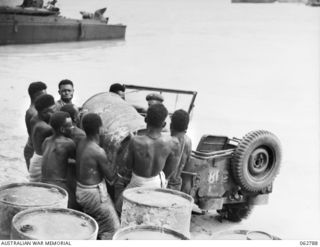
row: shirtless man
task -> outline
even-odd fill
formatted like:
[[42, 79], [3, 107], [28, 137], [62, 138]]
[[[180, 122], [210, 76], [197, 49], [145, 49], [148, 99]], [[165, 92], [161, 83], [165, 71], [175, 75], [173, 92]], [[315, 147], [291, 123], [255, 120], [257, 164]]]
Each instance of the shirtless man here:
[[[86, 135], [84, 131], [78, 127], [80, 124], [79, 110], [72, 104], [68, 104], [61, 107], [61, 111], [69, 113], [70, 116], [72, 120], [72, 124], [73, 126], [70, 138], [72, 139], [76, 146], [77, 147], [80, 140], [86, 137]], [[76, 190], [76, 167], [75, 160], [73, 163], [70, 159], [69, 162], [67, 180], [68, 185], [71, 190], [74, 191]]]
[[[154, 104], [148, 108], [146, 117], [147, 129], [145, 135], [137, 136], [132, 137], [128, 147], [127, 168], [132, 171], [131, 181], [126, 188], [141, 187], [145, 187], [166, 188], [166, 178], [170, 180], [170, 177], [177, 167], [179, 159], [179, 142], [177, 138], [173, 138], [168, 135], [163, 135], [162, 132], [168, 112], [166, 108], [161, 104]], [[121, 195], [116, 203], [117, 210], [120, 214], [122, 207], [122, 197]]]
[[88, 113], [83, 116], [82, 125], [87, 136], [79, 142], [76, 153], [77, 183], [76, 193], [77, 201], [83, 208], [84, 212], [91, 216], [97, 221], [99, 226], [98, 239], [111, 239], [116, 230], [120, 227], [120, 222], [111, 199], [108, 193], [106, 185], [105, 178], [109, 181], [114, 180], [108, 169], [107, 164], [107, 157], [105, 152], [99, 145], [99, 135], [102, 124], [100, 116], [94, 113]]
[[72, 81], [67, 79], [61, 80], [58, 86], [59, 89], [58, 92], [60, 96], [60, 98], [61, 99], [57, 100], [56, 105], [57, 110], [60, 110], [62, 106], [66, 105], [67, 104], [72, 104], [72, 100], [74, 92], [74, 86]]
[[33, 117], [37, 115], [37, 112], [34, 105], [35, 100], [39, 95], [47, 93], [46, 92], [47, 87], [45, 83], [38, 81], [40, 82], [33, 82], [29, 85], [28, 90], [31, 102], [29, 107], [25, 114], [25, 122], [28, 134], [28, 140], [25, 146], [24, 151], [24, 155], [28, 171], [29, 169], [30, 163], [30, 159], [32, 158], [34, 151], [31, 140], [30, 136], [31, 134], [31, 124], [30, 122], [32, 118]]
[[32, 158], [30, 162], [29, 173], [30, 178], [30, 182], [40, 182], [41, 178], [42, 151], [42, 144], [45, 139], [53, 134], [52, 128], [49, 124], [50, 118], [53, 113], [54, 113], [55, 109], [55, 104], [53, 96], [48, 94], [44, 94], [37, 97], [35, 101], [35, 107], [37, 111], [37, 115], [32, 118], [30, 122], [31, 128], [31, 138], [35, 153]]
[[[157, 93], [151, 93], [146, 96], [147, 103], [149, 108], [151, 105], [159, 104], [163, 104], [164, 99], [162, 95]], [[170, 133], [169, 127], [170, 119], [168, 115], [165, 120], [165, 123], [163, 129], [162, 127], [162, 132], [167, 134], [171, 134]]]
[[56, 185], [61, 187], [65, 189], [68, 193], [69, 197], [68, 204], [68, 208], [76, 209], [75, 196], [75, 191], [71, 189], [68, 185], [67, 180], [67, 173], [69, 164], [68, 159], [75, 159], [75, 154], [76, 148], [75, 144], [70, 138], [73, 126], [71, 118], [69, 113], [58, 111], [52, 115], [50, 120], [50, 124], [53, 129], [54, 134], [50, 137], [46, 138], [42, 145], [43, 154], [42, 163], [42, 177], [41, 181], [47, 183]]
[[81, 139], [85, 137], [86, 135], [84, 131], [78, 127], [80, 125], [79, 121], [80, 122], [79, 112], [77, 108], [72, 104], [68, 104], [61, 107], [60, 111], [61, 111], [69, 113], [70, 116], [72, 120], [73, 130], [72, 128], [71, 138], [74, 142], [77, 145]]
[[171, 136], [177, 138], [180, 144], [179, 164], [177, 168], [174, 172], [172, 177], [168, 180], [168, 188], [171, 189], [181, 191], [182, 182], [181, 173], [189, 159], [192, 151], [192, 145], [191, 140], [186, 134], [189, 122], [189, 114], [185, 111], [181, 109], [174, 112], [172, 116], [171, 121], [170, 128]]
[[[165, 180], [159, 180], [161, 176], [160, 176], [162, 169], [167, 179], [168, 179], [176, 167], [178, 162], [179, 141], [171, 137], [162, 135], [162, 129], [164, 126], [164, 122], [168, 114], [167, 109], [161, 104], [154, 104], [148, 108], [146, 117], [147, 131], [145, 135], [141, 136], [135, 136], [130, 140], [127, 162], [127, 167], [133, 171], [133, 176], [128, 187], [135, 187], [139, 186], [139, 176], [142, 180], [141, 186], [147, 185], [143, 178], [155, 178], [155, 183], [151, 184], [157, 184], [157, 187], [165, 187]], [[136, 182], [135, 176], [138, 178]]]

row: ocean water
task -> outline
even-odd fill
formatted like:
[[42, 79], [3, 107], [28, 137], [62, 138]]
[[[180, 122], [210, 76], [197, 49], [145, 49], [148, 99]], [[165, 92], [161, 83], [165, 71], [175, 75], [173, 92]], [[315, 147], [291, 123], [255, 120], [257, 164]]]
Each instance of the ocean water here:
[[[283, 154], [280, 173], [275, 181], [269, 203], [265, 206], [256, 206], [249, 219], [226, 228], [262, 230], [285, 239], [320, 239], [319, 140], [320, 22], [320, 9], [298, 4], [277, 3], [271, 4], [233, 4], [226, 0], [108, 0], [94, 0], [88, 1], [60, 0], [59, 5], [64, 16], [80, 18], [79, 10], [92, 11], [106, 6], [110, 23], [122, 23], [127, 25], [126, 39], [119, 41], [99, 41], [76, 43], [0, 46], [0, 171], [6, 171], [18, 177], [24, 175], [23, 147], [27, 138], [23, 115], [29, 104], [27, 89], [30, 82], [40, 80], [48, 84], [48, 92], [58, 98], [58, 81], [69, 77], [75, 84], [74, 102], [80, 106], [89, 96], [102, 91], [107, 91], [110, 84], [115, 82], [191, 90], [199, 92], [188, 134], [192, 137], [194, 148], [203, 134], [211, 134], [241, 137], [251, 130], [266, 129], [277, 135], [281, 141]], [[203, 222], [212, 232], [216, 231], [216, 226], [207, 222]], [[194, 234], [193, 238], [211, 238], [207, 236]]]

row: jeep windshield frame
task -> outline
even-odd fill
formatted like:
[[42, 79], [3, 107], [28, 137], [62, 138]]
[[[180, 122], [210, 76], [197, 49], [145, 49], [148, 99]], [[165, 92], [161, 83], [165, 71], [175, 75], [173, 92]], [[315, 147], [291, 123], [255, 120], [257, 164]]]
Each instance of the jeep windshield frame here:
[[[160, 88], [156, 87], [142, 86], [127, 84], [123, 84], [127, 90], [128, 89], [140, 91], [147, 91], [161, 94], [163, 93], [167, 93], [179, 95], [189, 95], [191, 98], [190, 102], [188, 105], [187, 109], [185, 109], [190, 115], [195, 105], [194, 104], [197, 94], [197, 92], [195, 91], [180, 90], [178, 89]], [[173, 112], [168, 111], [172, 114]], [[127, 95], [127, 91], [126, 90], [126, 95]]]

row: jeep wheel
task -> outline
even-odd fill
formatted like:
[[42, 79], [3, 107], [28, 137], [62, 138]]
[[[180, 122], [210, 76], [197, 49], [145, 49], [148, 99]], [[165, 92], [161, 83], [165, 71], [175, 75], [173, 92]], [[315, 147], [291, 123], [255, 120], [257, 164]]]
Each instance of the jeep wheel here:
[[217, 211], [221, 218], [224, 219], [234, 222], [239, 222], [243, 219], [247, 218], [253, 208], [254, 207], [247, 202], [243, 202], [245, 203], [228, 204], [224, 204], [222, 209]]
[[256, 192], [262, 191], [266, 188], [271, 185], [280, 169], [281, 152], [280, 143], [277, 137], [273, 134], [264, 130], [259, 130], [247, 133], [240, 142], [233, 155], [232, 162], [232, 173], [235, 180], [245, 191]]

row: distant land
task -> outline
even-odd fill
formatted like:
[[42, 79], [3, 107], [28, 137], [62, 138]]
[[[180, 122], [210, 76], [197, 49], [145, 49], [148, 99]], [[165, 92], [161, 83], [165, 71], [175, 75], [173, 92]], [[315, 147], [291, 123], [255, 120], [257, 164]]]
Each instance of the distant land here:
[[232, 3], [271, 3], [276, 2], [276, 0], [232, 0]]
[[320, 6], [320, 0], [232, 0], [232, 3], [272, 3], [276, 2], [291, 3], [302, 3], [307, 5], [316, 6]]

